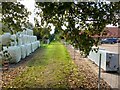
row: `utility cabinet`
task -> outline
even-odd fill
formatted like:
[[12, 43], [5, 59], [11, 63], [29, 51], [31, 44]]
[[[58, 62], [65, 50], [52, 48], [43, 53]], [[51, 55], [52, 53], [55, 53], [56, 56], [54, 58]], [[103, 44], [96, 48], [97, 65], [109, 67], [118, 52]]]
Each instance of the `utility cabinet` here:
[[104, 49], [99, 49], [97, 53], [93, 50], [94, 48], [90, 51], [88, 58], [92, 61], [97, 65], [99, 66], [99, 61], [100, 55], [101, 53], [101, 68], [105, 71], [118, 71], [119, 65], [119, 54], [115, 53], [116, 52], [111, 52]]
[[118, 71], [119, 65], [119, 54], [112, 53], [110, 52], [106, 52], [106, 68], [105, 66], [107, 72], [108, 71]]

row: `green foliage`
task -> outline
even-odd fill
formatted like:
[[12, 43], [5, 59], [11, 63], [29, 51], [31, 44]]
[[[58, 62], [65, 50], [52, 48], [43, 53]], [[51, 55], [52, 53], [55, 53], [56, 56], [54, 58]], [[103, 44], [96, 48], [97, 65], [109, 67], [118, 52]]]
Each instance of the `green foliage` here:
[[55, 38], [55, 34], [51, 34], [49, 39], [51, 43]]
[[2, 25], [0, 21], [0, 36], [2, 33]]
[[0, 13], [2, 13], [2, 5], [0, 3]]
[[32, 23], [30, 22], [26, 22], [24, 26], [29, 29], [33, 30], [34, 27]]
[[50, 30], [49, 32], [48, 28], [41, 28], [35, 27], [34, 30], [34, 35], [36, 35], [38, 39], [44, 40], [45, 39], [49, 39], [50, 35]]
[[[30, 13], [26, 10], [28, 9], [25, 9], [24, 5], [23, 5], [18, 2], [2, 2], [2, 23], [8, 28], [10, 28], [8, 29], [12, 32], [10, 33], [13, 33], [17, 31], [21, 31], [23, 26], [24, 26], [27, 21], [28, 16]], [[3, 31], [4, 33], [4, 29], [2, 29]]]
[[[53, 23], [58, 30], [63, 33], [63, 35], [66, 39], [67, 40], [71, 41], [71, 43], [75, 43], [75, 44], [80, 50], [84, 52], [84, 54], [88, 55], [91, 48], [95, 43], [95, 45], [99, 44], [90, 36], [96, 35], [96, 34], [98, 35], [102, 34], [104, 29], [107, 24], [111, 24], [116, 25], [118, 22], [119, 18], [118, 14], [120, 13], [119, 11], [120, 9], [120, 2], [113, 2], [109, 3], [103, 2], [99, 3], [93, 2], [79, 2], [76, 4], [72, 2], [37, 2], [36, 4], [38, 8], [39, 8], [43, 11], [40, 13], [38, 13], [42, 19], [41, 22], [42, 26], [46, 20], [47, 23]], [[65, 25], [64, 26], [68, 27], [67, 28], [66, 30], [62, 30], [61, 26]], [[74, 25], [78, 24], [79, 26], [77, 27]], [[69, 24], [66, 24], [67, 23]]]
[[40, 39], [44, 41], [45, 39], [49, 39], [50, 35], [50, 32], [51, 30], [49, 26], [46, 26], [42, 27], [37, 19], [35, 17], [35, 24], [34, 31], [34, 35], [36, 35], [38, 39]]

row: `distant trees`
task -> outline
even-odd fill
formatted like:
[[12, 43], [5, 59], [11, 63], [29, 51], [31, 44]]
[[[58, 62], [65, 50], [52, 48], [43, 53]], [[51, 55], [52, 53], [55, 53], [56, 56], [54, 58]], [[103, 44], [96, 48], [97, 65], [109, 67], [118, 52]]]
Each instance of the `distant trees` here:
[[42, 40], [40, 41], [45, 41], [45, 40], [50, 38], [50, 34], [51, 28], [48, 26], [41, 26], [38, 20], [35, 18], [35, 26], [33, 30], [34, 30], [34, 35], [36, 35], [38, 39]]
[[34, 26], [33, 23], [32, 23], [28, 21], [28, 22], [25, 23], [24, 26], [25, 27], [29, 29], [33, 30]]

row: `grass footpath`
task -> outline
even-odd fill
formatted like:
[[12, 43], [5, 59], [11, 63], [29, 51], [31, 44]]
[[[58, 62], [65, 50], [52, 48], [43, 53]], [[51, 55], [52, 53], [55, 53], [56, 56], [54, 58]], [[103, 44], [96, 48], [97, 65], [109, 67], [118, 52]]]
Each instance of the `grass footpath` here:
[[78, 68], [74, 63], [70, 57], [69, 53], [67, 51], [66, 47], [59, 42], [53, 42], [49, 45], [47, 45], [41, 48], [41, 51], [39, 52], [33, 57], [31, 59], [27, 64], [27, 68], [22, 74], [18, 76], [11, 82], [10, 83], [7, 87], [8, 88], [12, 87], [17, 88], [63, 88], [67, 89], [72, 88], [77, 88], [81, 86], [82, 85], [82, 81], [84, 81], [84, 76], [83, 74], [79, 72]]

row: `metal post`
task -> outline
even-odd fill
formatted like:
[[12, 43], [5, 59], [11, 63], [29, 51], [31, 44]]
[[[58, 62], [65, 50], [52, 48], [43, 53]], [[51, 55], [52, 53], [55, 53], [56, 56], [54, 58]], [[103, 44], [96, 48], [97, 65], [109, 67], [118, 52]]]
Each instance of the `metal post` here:
[[74, 61], [75, 59], [75, 46], [74, 48]]
[[75, 42], [74, 45], [74, 58], [73, 58], [75, 61]]
[[99, 67], [98, 80], [98, 90], [100, 90], [100, 83], [101, 71], [101, 54], [100, 52], [99, 63]]

